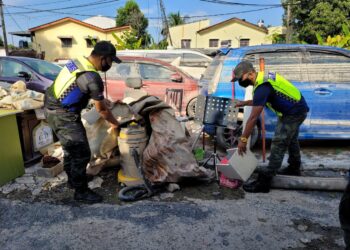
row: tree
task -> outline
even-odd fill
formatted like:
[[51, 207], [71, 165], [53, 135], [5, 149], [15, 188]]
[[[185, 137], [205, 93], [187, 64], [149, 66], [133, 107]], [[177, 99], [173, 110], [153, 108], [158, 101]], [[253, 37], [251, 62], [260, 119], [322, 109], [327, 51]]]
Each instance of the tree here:
[[317, 40], [318, 40], [318, 44], [321, 45], [333, 46], [343, 48], [350, 49], [350, 34], [349, 25], [347, 24], [343, 24], [342, 27], [342, 34], [334, 36], [335, 37], [328, 36], [326, 40], [324, 41], [320, 34], [316, 34]]
[[150, 36], [147, 32], [146, 30], [148, 26], [148, 20], [140, 10], [140, 9], [137, 3], [133, 0], [128, 0], [125, 4], [125, 6], [118, 9], [117, 11], [116, 24], [117, 26], [121, 26], [130, 25], [135, 32], [136, 38], [137, 40], [142, 39], [142, 45], [147, 45], [150, 41]]
[[[174, 13], [170, 12], [167, 18], [169, 27], [173, 27], [178, 25], [185, 24], [186, 22], [186, 17], [181, 17], [180, 12]], [[168, 34], [166, 27], [162, 27], [164, 28], [161, 31], [161, 33], [164, 37], [164, 39], [159, 42], [158, 46], [161, 48], [167, 48], [168, 44], [167, 40]]]
[[0, 45], [1, 47], [5, 45], [4, 44], [2, 37], [0, 35]]
[[298, 41], [304, 41], [313, 44], [317, 44], [316, 33], [323, 37], [334, 36], [340, 34], [342, 30], [342, 24], [346, 22], [349, 17], [350, 9], [350, 0], [281, 0], [285, 10], [284, 21], [285, 25], [287, 22], [287, 12], [288, 4], [290, 4], [291, 16], [290, 22], [292, 26]]

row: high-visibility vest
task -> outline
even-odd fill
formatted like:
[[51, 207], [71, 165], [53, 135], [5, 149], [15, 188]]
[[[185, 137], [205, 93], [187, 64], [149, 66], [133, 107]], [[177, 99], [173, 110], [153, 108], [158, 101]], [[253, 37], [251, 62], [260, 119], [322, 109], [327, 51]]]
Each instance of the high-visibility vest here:
[[80, 57], [82, 58], [75, 59], [68, 62], [62, 69], [59, 74], [50, 88], [52, 93], [54, 97], [60, 101], [63, 107], [68, 107], [74, 104], [79, 102], [82, 95], [81, 91], [76, 82], [77, 76], [82, 73], [88, 71], [97, 73], [97, 71], [93, 65], [84, 57]]
[[[254, 93], [256, 89], [256, 88], [262, 84], [266, 82], [269, 82], [275, 91], [276, 94], [281, 97], [289, 101], [294, 103], [298, 103], [301, 99], [302, 96], [298, 88], [297, 88], [290, 82], [278, 74], [273, 72], [269, 72], [267, 78], [264, 74], [264, 72], [259, 72], [257, 76], [256, 83], [254, 86]], [[277, 114], [278, 116], [282, 116], [282, 113], [279, 112], [273, 109], [270, 103], [266, 103], [266, 106], [271, 110]]]

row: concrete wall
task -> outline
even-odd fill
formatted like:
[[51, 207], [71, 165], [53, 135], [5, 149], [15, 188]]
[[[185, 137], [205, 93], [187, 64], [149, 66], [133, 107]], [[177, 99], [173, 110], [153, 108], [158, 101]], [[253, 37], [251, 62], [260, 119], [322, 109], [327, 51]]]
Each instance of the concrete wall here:
[[249, 45], [272, 44], [271, 39], [269, 38], [267, 33], [240, 23], [234, 21], [220, 24], [210, 29], [202, 31], [198, 34], [197, 31], [204, 28], [209, 26], [209, 20], [204, 21], [191, 23], [170, 28], [170, 32], [172, 37], [173, 43], [174, 48], [181, 48], [181, 39], [191, 39], [191, 48], [201, 48], [212, 49], [216, 47], [209, 47], [209, 39], [217, 39], [219, 40], [217, 49], [221, 47], [221, 41], [226, 40], [231, 40], [231, 47], [239, 47], [239, 39], [250, 39]]
[[[173, 47], [177, 48], [181, 48], [181, 40], [184, 39], [190, 39], [191, 41], [191, 48], [203, 48], [198, 43], [199, 34], [197, 34], [197, 31], [204, 28], [210, 26], [210, 22], [207, 18], [206, 20], [202, 20], [197, 22], [187, 23], [189, 24], [180, 25], [173, 27], [170, 28], [170, 33], [173, 43]], [[169, 45], [170, 45], [169, 39], [168, 41]]]
[[[115, 41], [111, 34], [114, 32], [101, 32], [70, 21], [67, 21], [50, 27], [35, 31], [35, 35], [33, 39], [33, 48], [39, 52], [45, 51], [45, 59], [49, 61], [53, 61], [56, 59], [64, 59], [75, 58], [79, 56], [87, 56], [91, 53], [92, 49], [87, 47], [87, 43], [85, 37], [89, 36], [96, 37], [100, 40], [108, 40], [115, 44]], [[61, 40], [62, 39], [58, 38], [63, 36], [72, 37], [72, 47], [62, 47]], [[120, 36], [122, 31], [113, 31]]]

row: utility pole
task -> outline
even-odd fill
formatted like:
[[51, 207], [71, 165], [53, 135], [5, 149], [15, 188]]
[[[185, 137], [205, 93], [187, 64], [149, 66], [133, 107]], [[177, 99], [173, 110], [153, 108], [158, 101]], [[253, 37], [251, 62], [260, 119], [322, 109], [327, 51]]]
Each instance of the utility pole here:
[[163, 1], [161, 0], [159, 0], [160, 2], [161, 15], [162, 15], [163, 26], [166, 30], [167, 37], [168, 37], [170, 42], [170, 46], [174, 46], [173, 45], [170, 33], [167, 17], [165, 13], [165, 8], [163, 4]]
[[0, 10], [1, 20], [1, 24], [3, 32], [3, 38], [5, 50], [6, 56], [8, 56], [8, 49], [7, 38], [5, 24], [4, 16], [3, 11], [3, 0], [0, 0]]
[[291, 43], [292, 32], [291, 19], [291, 3], [288, 3], [287, 1], [287, 18], [286, 23], [287, 27], [286, 34], [286, 42], [287, 44]]

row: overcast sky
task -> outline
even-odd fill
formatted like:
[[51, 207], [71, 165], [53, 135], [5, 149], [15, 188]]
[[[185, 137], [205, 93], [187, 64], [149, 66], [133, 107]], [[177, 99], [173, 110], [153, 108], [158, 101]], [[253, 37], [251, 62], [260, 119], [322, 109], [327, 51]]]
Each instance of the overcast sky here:
[[[4, 0], [5, 8], [5, 20], [7, 32], [20, 31], [24, 31], [30, 28], [56, 20], [68, 16], [81, 20], [88, 18], [88, 15], [100, 15], [112, 17], [116, 16], [116, 10], [124, 5], [126, 0], [115, 1], [109, 0], [28, 0]], [[242, 12], [266, 8], [269, 6], [258, 6], [261, 4], [265, 5], [270, 4], [280, 4], [280, 0], [266, 0], [262, 1], [256, 0], [225, 0], [231, 2], [258, 4], [257, 6], [243, 6], [225, 5], [197, 0], [163, 0], [167, 14], [170, 12], [179, 12], [183, 16], [198, 17], [189, 19], [190, 22], [200, 19], [210, 18], [212, 24], [234, 17], [241, 18], [256, 24], [260, 19], [264, 20], [265, 25], [277, 26], [282, 24], [283, 8], [279, 7], [247, 13], [237, 13]], [[161, 19], [155, 19], [161, 17], [160, 9], [158, 5], [158, 0], [137, 0], [141, 10], [149, 20], [149, 32], [157, 42], [161, 39], [160, 31], [161, 27]], [[37, 12], [29, 9], [43, 9], [47, 10], [74, 6], [85, 5], [87, 6], [72, 9], [56, 10], [64, 14], [48, 12]], [[18, 45], [19, 38], [14, 36], [8, 35], [8, 43]], [[103, 4], [91, 5], [99, 2], [107, 2]], [[33, 13], [16, 13], [17, 12], [35, 12]], [[221, 15], [219, 14], [236, 13], [236, 14]], [[218, 15], [216, 16], [208, 16], [210, 15]]]

